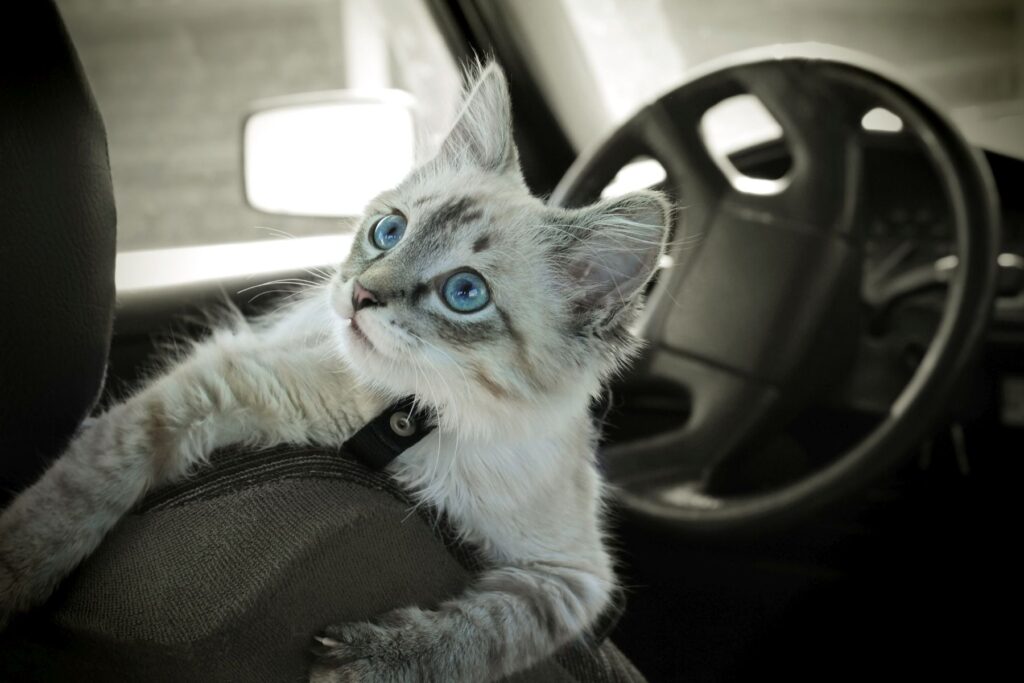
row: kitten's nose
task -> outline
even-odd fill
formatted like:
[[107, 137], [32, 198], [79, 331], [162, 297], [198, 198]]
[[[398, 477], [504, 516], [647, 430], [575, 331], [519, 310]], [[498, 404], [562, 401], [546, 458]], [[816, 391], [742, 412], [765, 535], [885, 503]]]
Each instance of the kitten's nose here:
[[352, 301], [354, 311], [358, 311], [366, 307], [383, 305], [383, 301], [375, 294], [361, 285], [356, 281], [354, 283]]

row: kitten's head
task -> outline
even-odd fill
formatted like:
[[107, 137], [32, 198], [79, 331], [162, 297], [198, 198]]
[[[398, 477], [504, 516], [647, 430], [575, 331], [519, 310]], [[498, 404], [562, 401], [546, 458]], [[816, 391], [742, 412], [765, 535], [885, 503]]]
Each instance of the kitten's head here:
[[399, 186], [378, 196], [367, 208], [350, 255], [328, 290], [338, 317], [337, 333], [343, 356], [361, 379], [396, 397], [413, 393], [455, 421], [483, 414], [502, 415], [518, 409], [572, 402], [582, 411], [607, 377], [635, 350], [637, 342], [628, 330], [664, 247], [670, 210], [662, 195], [640, 192], [577, 209], [552, 208], [530, 194], [522, 179], [512, 133], [509, 95], [503, 73], [493, 64], [482, 69], [468, 89], [461, 114], [436, 157], [411, 173]]

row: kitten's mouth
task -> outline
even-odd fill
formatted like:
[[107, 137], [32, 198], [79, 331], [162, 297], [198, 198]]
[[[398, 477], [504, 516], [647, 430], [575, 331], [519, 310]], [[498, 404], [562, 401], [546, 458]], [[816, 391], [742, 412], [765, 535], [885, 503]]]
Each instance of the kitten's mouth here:
[[365, 333], [358, 324], [356, 318], [353, 316], [350, 320], [350, 328], [352, 331], [354, 337], [373, 349], [375, 348], [373, 344]]

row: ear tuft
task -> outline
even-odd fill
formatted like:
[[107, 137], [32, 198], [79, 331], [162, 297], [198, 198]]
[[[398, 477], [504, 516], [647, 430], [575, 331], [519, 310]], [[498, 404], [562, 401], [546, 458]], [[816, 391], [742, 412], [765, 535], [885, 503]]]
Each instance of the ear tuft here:
[[600, 320], [607, 320], [635, 304], [638, 295], [653, 275], [664, 250], [671, 218], [671, 206], [665, 196], [658, 192], [642, 191], [607, 200], [579, 210], [571, 232], [575, 239], [569, 247], [568, 271], [572, 289], [571, 295], [576, 301], [578, 308]]
[[510, 96], [506, 77], [496, 62], [492, 61], [484, 64], [478, 63], [467, 70], [465, 78], [467, 84], [460, 112], [453, 127], [442, 145], [436, 161], [458, 168], [470, 166], [497, 173], [520, 174], [518, 155], [513, 138]]

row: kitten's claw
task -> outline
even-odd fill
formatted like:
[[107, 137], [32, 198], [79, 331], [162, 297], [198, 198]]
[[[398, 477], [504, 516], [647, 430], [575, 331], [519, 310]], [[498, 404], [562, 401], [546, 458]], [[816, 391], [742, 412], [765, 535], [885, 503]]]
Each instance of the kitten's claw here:
[[336, 646], [340, 645], [340, 642], [331, 638], [327, 637], [319, 637], [314, 638], [322, 645], [328, 648], [336, 647]]
[[404, 628], [391, 624], [397, 615], [393, 614], [386, 620], [390, 623], [354, 623], [328, 627], [323, 635], [315, 638], [314, 653], [317, 659], [311, 671], [310, 679], [312, 683], [337, 683], [354, 681], [378, 683], [402, 683], [421, 679], [417, 672], [430, 669], [429, 653], [430, 644], [416, 628]]

